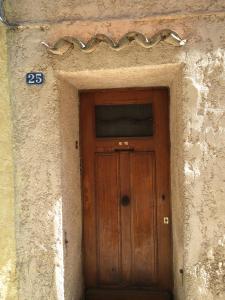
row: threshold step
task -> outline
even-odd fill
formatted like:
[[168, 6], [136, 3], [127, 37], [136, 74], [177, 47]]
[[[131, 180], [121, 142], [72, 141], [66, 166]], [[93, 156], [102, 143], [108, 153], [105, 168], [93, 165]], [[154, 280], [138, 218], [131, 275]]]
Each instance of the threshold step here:
[[170, 293], [165, 291], [140, 290], [130, 289], [125, 290], [113, 289], [90, 289], [86, 291], [86, 293], [85, 300], [172, 300], [172, 297]]

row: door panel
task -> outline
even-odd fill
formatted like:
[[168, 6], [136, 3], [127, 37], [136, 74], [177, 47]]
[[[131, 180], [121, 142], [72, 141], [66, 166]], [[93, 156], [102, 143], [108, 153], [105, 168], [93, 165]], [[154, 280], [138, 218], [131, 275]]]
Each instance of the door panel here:
[[132, 204], [131, 203], [132, 215], [132, 269], [132, 280], [135, 285], [149, 285], [156, 282], [156, 232], [155, 215], [156, 217], [155, 207], [154, 166], [155, 166], [154, 155], [150, 152], [135, 152], [131, 154], [131, 159], [130, 168]]
[[104, 285], [111, 284], [109, 285], [118, 284], [120, 281], [120, 223], [118, 202], [119, 196], [118, 166], [118, 153], [98, 153], [95, 158], [96, 164], [96, 197], [97, 235], [97, 257], [98, 263], [97, 267], [98, 271], [98, 281], [100, 285]]
[[[169, 101], [168, 90], [164, 88], [149, 89], [142, 88], [138, 89], [130, 89], [87, 91], [80, 93], [81, 158], [83, 167], [82, 176], [83, 206], [83, 235], [85, 298], [90, 300], [110, 299], [114, 300], [123, 299], [157, 299], [164, 300], [171, 299], [172, 283], [172, 253], [171, 230], [170, 191], [169, 164], [170, 147], [169, 134]], [[169, 223], [165, 224], [164, 217], [168, 217]], [[149, 112], [145, 111], [144, 107], [149, 107]], [[122, 136], [126, 133], [126, 137]]]
[[[124, 205], [126, 206], [120, 205], [121, 227], [121, 275], [122, 279], [120, 285], [123, 286], [129, 286], [131, 279], [131, 271], [132, 267], [131, 262], [132, 257], [131, 234], [131, 205]], [[120, 159], [119, 161], [120, 169], [120, 202], [122, 198], [124, 196], [131, 198], [130, 189], [130, 158], [131, 152], [121, 151], [119, 155]]]

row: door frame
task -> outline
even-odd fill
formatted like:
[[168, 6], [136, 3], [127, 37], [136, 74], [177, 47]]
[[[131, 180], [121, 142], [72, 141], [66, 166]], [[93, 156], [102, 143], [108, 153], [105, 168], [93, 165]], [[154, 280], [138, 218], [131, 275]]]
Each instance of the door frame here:
[[[63, 224], [63, 229], [70, 238], [70, 245], [74, 244], [69, 252], [65, 248], [64, 255], [64, 286], [65, 290], [69, 290], [71, 294], [75, 295], [75, 299], [79, 299], [83, 293], [83, 279], [81, 257], [82, 259], [81, 238], [81, 210], [79, 152], [79, 101], [78, 91], [105, 88], [130, 88], [138, 86], [144, 87], [161, 86], [169, 87], [170, 91], [170, 110], [171, 166], [171, 207], [173, 218], [173, 263], [174, 292], [176, 300], [183, 300], [185, 296], [185, 278], [179, 271], [184, 268], [184, 240], [186, 239], [184, 233], [184, 209], [185, 199], [184, 188], [185, 184], [183, 169], [184, 168], [183, 151], [183, 136], [184, 121], [182, 111], [184, 107], [182, 94], [184, 67], [183, 63], [172, 63], [174, 64], [149, 65], [110, 69], [104, 68], [99, 70], [95, 69], [89, 71], [57, 72], [58, 83], [60, 94], [60, 115], [61, 133], [68, 138], [62, 140], [62, 169], [64, 174], [62, 184], [63, 188], [66, 192], [64, 199], [67, 209], [63, 208], [62, 215], [64, 219]], [[72, 218], [67, 218], [68, 211], [76, 207], [76, 220]], [[67, 169], [72, 165], [76, 166], [73, 170], [74, 184], [71, 184], [71, 176]], [[67, 147], [70, 147], [71, 155], [68, 157]], [[76, 146], [73, 144], [77, 139]], [[70, 252], [73, 248], [75, 252]]]

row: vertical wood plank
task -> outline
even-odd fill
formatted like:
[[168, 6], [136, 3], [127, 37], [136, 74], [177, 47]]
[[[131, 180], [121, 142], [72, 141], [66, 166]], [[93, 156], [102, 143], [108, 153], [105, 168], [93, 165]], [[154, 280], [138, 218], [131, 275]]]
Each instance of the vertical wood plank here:
[[[172, 289], [172, 226], [171, 208], [170, 205], [170, 150], [169, 127], [169, 99], [168, 90], [159, 90], [154, 92], [155, 113], [156, 133], [155, 150], [156, 156], [156, 171], [157, 175], [156, 177], [157, 199], [157, 220], [158, 252], [159, 286], [164, 289]], [[164, 224], [164, 217], [169, 217], [169, 224]]]
[[121, 281], [120, 266], [120, 225], [119, 202], [118, 167], [119, 159], [118, 161], [119, 154], [117, 153], [110, 154], [98, 153], [96, 156], [96, 196], [97, 234], [97, 251], [98, 283], [101, 285], [110, 285], [117, 284]]
[[[122, 280], [121, 285], [126, 286], [130, 284], [131, 280], [131, 256], [132, 252], [131, 245], [131, 208], [130, 204], [125, 206], [120, 203], [121, 218], [121, 255], [122, 271], [121, 269], [122, 275]], [[120, 152], [120, 202], [123, 196], [127, 196], [131, 199], [130, 188], [130, 152]]]
[[131, 154], [130, 178], [131, 176], [131, 192], [132, 200], [131, 198], [132, 216], [132, 275], [133, 283], [136, 284], [150, 285], [156, 282], [156, 263], [157, 259], [156, 252], [156, 236], [155, 213], [155, 189], [154, 182], [155, 184], [154, 176], [155, 170], [153, 153], [149, 152], [135, 152]]

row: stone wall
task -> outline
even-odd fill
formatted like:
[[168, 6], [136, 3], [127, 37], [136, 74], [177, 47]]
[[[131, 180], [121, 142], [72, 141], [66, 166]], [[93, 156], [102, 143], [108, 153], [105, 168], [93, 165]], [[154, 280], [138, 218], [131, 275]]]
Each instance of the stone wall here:
[[[128, 86], [165, 85], [171, 87], [171, 162], [172, 176], [171, 180], [173, 215], [174, 262], [175, 292], [177, 300], [222, 300], [225, 296], [224, 282], [225, 228], [224, 210], [225, 178], [225, 156], [224, 152], [225, 130], [225, 49], [225, 24], [224, 1], [187, 1], [183, 2], [171, 1], [135, 1], [135, 7], [132, 0], [119, 5], [117, 1], [60, 1], [60, 6], [50, 1], [35, 1], [35, 9], [25, 1], [21, 5], [18, 1], [10, 0], [6, 2], [10, 20], [28, 22], [16, 30], [10, 30], [8, 34], [9, 50], [10, 93], [13, 112], [14, 144], [17, 263], [19, 283], [19, 300], [54, 299], [79, 300], [82, 288], [81, 261], [81, 209], [79, 167], [79, 156], [76, 147], [79, 132], [78, 121], [77, 90], [84, 88], [102, 88]], [[41, 42], [53, 43], [62, 36], [69, 35], [77, 36], [85, 40], [97, 33], [105, 33], [116, 40], [128, 31], [139, 31], [149, 36], [165, 27], [176, 31], [189, 41], [186, 46], [179, 48], [163, 44], [151, 49], [144, 49], [134, 43], [119, 52], [114, 52], [105, 45], [100, 45], [96, 51], [90, 54], [81, 53], [77, 47], [61, 57], [54, 56], [47, 53]], [[25, 84], [25, 74], [31, 70], [45, 72], [46, 80], [44, 86], [30, 87]], [[77, 20], [51, 24], [51, 20], [73, 17]], [[65, 230], [69, 243], [65, 248]], [[178, 269], [184, 269], [183, 279]], [[141, 73], [146, 75], [140, 80]]]

